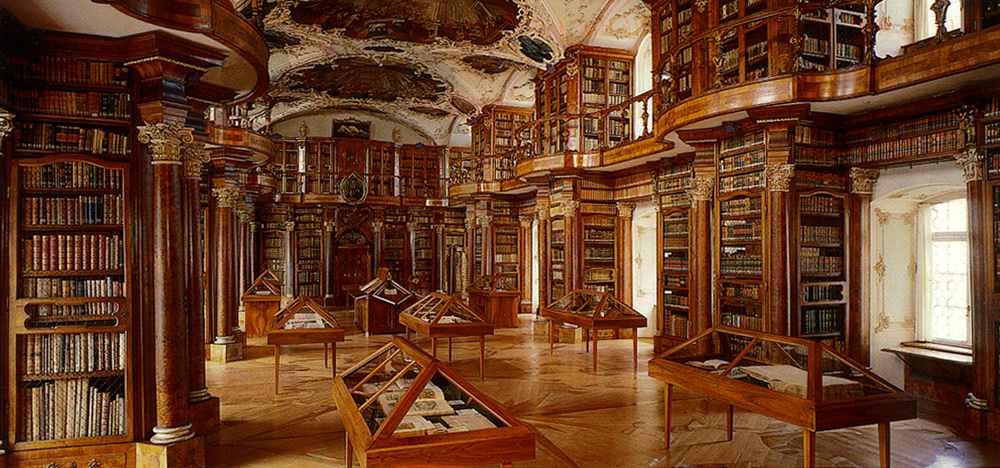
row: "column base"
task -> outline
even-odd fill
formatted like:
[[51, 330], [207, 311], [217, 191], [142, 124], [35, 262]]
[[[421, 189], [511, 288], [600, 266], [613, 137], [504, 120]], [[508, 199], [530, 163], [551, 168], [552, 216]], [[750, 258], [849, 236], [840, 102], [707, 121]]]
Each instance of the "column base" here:
[[243, 343], [235, 342], [230, 343], [212, 343], [210, 346], [210, 362], [223, 363], [243, 360], [243, 355], [244, 347]]
[[204, 437], [198, 436], [187, 440], [166, 445], [160, 445], [147, 442], [136, 443], [136, 468], [205, 468], [206, 464]]
[[207, 399], [192, 403], [189, 403], [189, 416], [193, 429], [195, 433], [204, 436], [206, 443], [212, 443], [218, 436], [218, 428], [220, 424], [220, 398], [212, 396]]

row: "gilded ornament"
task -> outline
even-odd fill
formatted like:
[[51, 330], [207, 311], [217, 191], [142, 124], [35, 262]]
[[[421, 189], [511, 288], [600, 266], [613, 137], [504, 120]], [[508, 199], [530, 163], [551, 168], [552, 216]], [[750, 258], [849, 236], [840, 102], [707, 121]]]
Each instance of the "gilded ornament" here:
[[770, 192], [785, 192], [790, 191], [791, 181], [795, 174], [795, 166], [792, 164], [778, 164], [765, 167], [765, 177], [767, 181], [767, 186]]
[[372, 228], [375, 233], [378, 233], [382, 231], [384, 225], [384, 221], [372, 221]]
[[714, 179], [705, 177], [694, 177], [696, 178], [691, 178], [689, 187], [687, 190], [688, 195], [692, 201], [710, 201], [713, 199], [714, 191]]
[[851, 193], [860, 194], [873, 194], [874, 186], [879, 176], [879, 171], [876, 169], [871, 169], [856, 167], [852, 167], [849, 172], [849, 176], [851, 180]]
[[0, 143], [2, 143], [5, 137], [10, 134], [13, 130], [13, 121], [12, 123], [13, 116], [12, 114], [6, 113], [0, 110]]
[[189, 180], [201, 180], [203, 165], [210, 160], [209, 153], [205, 148], [205, 142], [194, 141], [184, 145], [182, 149], [183, 155], [184, 173], [184, 177]]
[[568, 216], [572, 216], [578, 213], [580, 206], [580, 202], [577, 200], [570, 200], [563, 202], [564, 208], [564, 215]]
[[635, 203], [631, 202], [616, 202], [619, 217], [628, 218], [632, 218], [635, 208]]
[[955, 156], [957, 164], [963, 169], [965, 181], [970, 182], [984, 180], [983, 161], [983, 154], [976, 148], [969, 148], [964, 152], [960, 153]]
[[192, 128], [185, 128], [181, 124], [173, 125], [161, 123], [143, 125], [138, 128], [138, 139], [140, 143], [148, 144], [152, 157], [152, 164], [182, 164], [182, 146], [193, 142]]
[[293, 220], [287, 220], [282, 223], [282, 224], [285, 231], [294, 231], [295, 229], [295, 221]]
[[218, 199], [218, 206], [221, 208], [234, 208], [239, 201], [240, 195], [239, 189], [234, 185], [228, 185], [228, 184], [222, 187], [212, 188], [211, 194]]

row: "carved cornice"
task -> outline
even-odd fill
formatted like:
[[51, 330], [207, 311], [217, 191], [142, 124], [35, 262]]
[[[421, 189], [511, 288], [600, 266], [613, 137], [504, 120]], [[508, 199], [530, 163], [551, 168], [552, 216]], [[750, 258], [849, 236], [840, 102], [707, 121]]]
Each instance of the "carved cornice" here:
[[170, 125], [163, 123], [156, 123], [138, 127], [138, 139], [140, 143], [148, 144], [152, 157], [152, 164], [182, 164], [182, 146], [193, 142], [192, 128], [186, 128], [180, 125]]
[[632, 218], [635, 208], [635, 203], [631, 202], [616, 202], [619, 217], [628, 218]]
[[209, 161], [209, 151], [205, 149], [205, 142], [193, 141], [184, 145], [182, 149], [183, 154], [184, 174], [184, 178], [190, 180], [200, 180], [202, 175], [203, 165]]
[[955, 155], [956, 160], [956, 164], [962, 168], [964, 173], [964, 178], [967, 183], [984, 180], [983, 155], [978, 148], [969, 148], [964, 152]]
[[[691, 177], [689, 188], [686, 190], [692, 201], [710, 201], [713, 199], [714, 191], [714, 179], [706, 177]], [[659, 208], [659, 203], [654, 204]]]
[[851, 181], [851, 193], [858, 194], [865, 194], [869, 195], [873, 193], [874, 186], [879, 176], [879, 171], [875, 169], [852, 167], [850, 170], [849, 174]]
[[218, 204], [219, 208], [236, 208], [240, 198], [240, 190], [234, 185], [228, 185], [228, 184], [222, 187], [212, 188], [211, 194], [218, 199]]
[[774, 192], [786, 192], [790, 190], [791, 181], [795, 173], [795, 166], [792, 164], [780, 164], [776, 165], [767, 166], [765, 170], [765, 176], [767, 180], [767, 186], [769, 191]]

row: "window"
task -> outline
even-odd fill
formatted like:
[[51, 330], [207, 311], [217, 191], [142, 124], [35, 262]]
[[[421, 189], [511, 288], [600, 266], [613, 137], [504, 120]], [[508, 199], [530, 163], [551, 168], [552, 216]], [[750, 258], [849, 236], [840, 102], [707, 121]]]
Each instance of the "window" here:
[[[935, 13], [931, 10], [931, 6], [935, 3], [935, 0], [914, 0], [913, 4], [914, 6], [915, 40], [919, 41], [936, 35], [937, 29], [936, 18]], [[962, 29], [962, 2], [958, 0], [952, 0], [946, 11], [945, 20], [945, 26], [947, 31], [952, 31]]]
[[918, 270], [922, 272], [920, 311], [918, 318], [918, 338], [925, 341], [956, 345], [971, 346], [971, 331], [969, 266], [968, 211], [966, 198], [952, 198], [922, 205], [920, 211], [922, 256]]

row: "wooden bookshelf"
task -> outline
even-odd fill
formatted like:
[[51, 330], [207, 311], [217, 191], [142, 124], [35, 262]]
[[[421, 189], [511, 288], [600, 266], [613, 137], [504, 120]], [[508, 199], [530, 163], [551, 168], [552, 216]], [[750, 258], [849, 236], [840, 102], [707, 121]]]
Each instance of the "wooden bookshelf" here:
[[616, 291], [617, 277], [616, 251], [615, 246], [616, 238], [615, 217], [602, 215], [583, 215], [582, 219], [583, 233], [582, 239], [583, 251], [582, 273], [583, 271], [583, 289], [601, 293], [608, 293], [614, 295]]
[[674, 345], [690, 337], [689, 295], [690, 275], [690, 222], [689, 217], [691, 201], [687, 192], [692, 174], [692, 164], [682, 163], [661, 171], [654, 180], [656, 197], [660, 207], [658, 237], [660, 256], [659, 301], [659, 336], [666, 341], [668, 345]]
[[565, 227], [566, 221], [564, 216], [554, 216], [550, 219], [549, 236], [549, 256], [548, 275], [550, 281], [548, 302], [552, 302], [560, 298], [565, 295], [567, 291], [566, 284], [566, 265], [565, 261], [566, 239], [566, 231]]
[[286, 236], [284, 222], [287, 218], [289, 210], [287, 207], [276, 205], [267, 205], [260, 212], [262, 248], [261, 261], [261, 271], [272, 271], [278, 279], [283, 279], [287, 263], [286, 256]]
[[512, 204], [500, 202], [493, 202], [493, 259], [492, 272], [494, 276], [500, 277], [516, 289], [520, 282], [521, 269], [520, 258], [520, 224], [518, 220], [518, 208]]
[[[812, 338], [833, 338], [843, 341], [848, 301], [846, 277], [845, 235], [846, 227], [845, 204], [846, 192], [827, 188], [816, 189], [806, 185], [796, 194], [798, 219], [797, 264], [798, 268], [797, 307], [798, 336]], [[802, 185], [817, 178], [808, 173], [800, 173], [797, 185]]]
[[437, 255], [433, 217], [430, 212], [422, 211], [418, 212], [411, 212], [411, 226], [415, 228], [411, 233], [413, 242], [411, 246], [412, 258], [412, 276], [409, 283], [414, 292], [423, 295], [436, 289], [436, 272], [435, 259]]
[[399, 196], [413, 198], [440, 198], [444, 195], [440, 192], [441, 166], [439, 160], [441, 152], [439, 148], [420, 145], [405, 145], [400, 148], [400, 180], [401, 188]]
[[803, 9], [801, 26], [804, 37], [799, 65], [801, 69], [823, 71], [854, 66], [862, 62], [865, 54], [865, 37], [862, 31], [866, 23], [864, 6], [843, 5], [837, 8]]
[[445, 255], [445, 271], [443, 277], [444, 284], [439, 288], [450, 295], [460, 295], [462, 288], [461, 283], [463, 267], [462, 260], [465, 249], [465, 212], [455, 210], [446, 210], [444, 214], [444, 244], [441, 254]]
[[[505, 106], [487, 105], [471, 124], [472, 138], [472, 156], [483, 158], [488, 156], [501, 155], [519, 146], [521, 142], [530, 139], [530, 130], [525, 130], [519, 133], [515, 130], [534, 118], [534, 109]], [[510, 174], [483, 174], [487, 180], [507, 180], [513, 178], [512, 167]]]
[[322, 257], [323, 247], [322, 224], [323, 208], [318, 206], [310, 206], [296, 206], [294, 210], [295, 230], [294, 235], [295, 277], [295, 295], [317, 298], [323, 296], [323, 272]]

